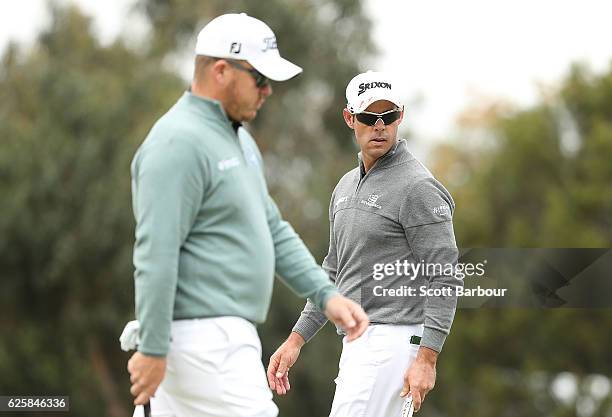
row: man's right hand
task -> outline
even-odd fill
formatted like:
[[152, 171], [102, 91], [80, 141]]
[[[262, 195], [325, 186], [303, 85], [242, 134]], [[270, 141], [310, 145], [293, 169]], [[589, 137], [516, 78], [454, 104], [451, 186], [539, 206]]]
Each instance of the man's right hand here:
[[145, 355], [139, 352], [135, 352], [128, 362], [127, 368], [130, 374], [130, 380], [132, 384], [130, 391], [135, 398], [134, 405], [145, 405], [154, 394], [164, 378], [166, 367], [166, 361], [165, 357], [158, 357]]
[[276, 391], [278, 395], [285, 395], [290, 389], [288, 374], [289, 370], [298, 359], [301, 348], [305, 343], [304, 339], [297, 332], [292, 332], [289, 337], [276, 351], [271, 357], [269, 363], [267, 371], [267, 376], [270, 388]]
[[324, 312], [328, 319], [345, 330], [349, 343], [362, 335], [369, 325], [369, 320], [365, 312], [358, 304], [347, 298], [341, 295], [335, 295], [328, 300]]

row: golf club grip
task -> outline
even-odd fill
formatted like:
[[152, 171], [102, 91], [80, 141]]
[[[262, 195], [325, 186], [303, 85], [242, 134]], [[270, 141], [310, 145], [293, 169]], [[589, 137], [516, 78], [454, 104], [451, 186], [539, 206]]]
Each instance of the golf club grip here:
[[411, 396], [409, 396], [404, 400], [401, 412], [401, 417], [412, 417], [413, 415], [413, 401]]
[[151, 417], [151, 413], [150, 402], [148, 402], [143, 406], [144, 408], [144, 416], [147, 417]]

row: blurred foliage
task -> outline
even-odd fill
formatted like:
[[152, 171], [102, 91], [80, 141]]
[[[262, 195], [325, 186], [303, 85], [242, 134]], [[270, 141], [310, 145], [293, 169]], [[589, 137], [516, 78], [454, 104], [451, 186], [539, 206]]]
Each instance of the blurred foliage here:
[[[229, 11], [245, 11], [266, 21], [276, 31], [283, 54], [303, 66], [306, 74], [284, 85], [274, 84], [275, 94], [251, 128], [265, 154], [271, 190], [290, 219], [307, 219], [295, 226], [321, 259], [327, 242], [326, 204], [337, 177], [355, 161], [350, 136], [341, 116], [345, 80], [358, 71], [357, 58], [369, 54], [368, 22], [354, 2], [307, 2], [303, 1], [235, 2], [232, 9], [226, 2], [155, 1], [139, 3], [138, 9], [152, 24], [150, 47], [134, 47], [123, 38], [103, 47], [93, 34], [91, 22], [77, 8], [52, 6], [52, 22], [30, 51], [11, 44], [2, 57], [0, 69], [0, 136], [3, 142], [0, 157], [0, 267], [3, 275], [0, 284], [0, 391], [4, 394], [42, 393], [71, 395], [73, 413], [80, 415], [128, 416], [130, 405], [129, 384], [125, 367], [128, 356], [118, 349], [118, 336], [125, 321], [133, 317], [132, 247], [134, 222], [131, 209], [129, 164], [136, 149], [156, 119], [172, 105], [188, 84], [169, 69], [168, 59], [187, 51], [198, 29], [216, 15]], [[278, 285], [269, 327], [263, 329], [267, 355], [286, 333], [301, 302], [286, 289]], [[303, 401], [315, 413], [324, 413], [333, 392], [319, 402]], [[331, 386], [331, 380], [311, 378], [307, 373], [304, 384]], [[326, 345], [338, 352], [338, 338], [328, 337]], [[321, 156], [311, 161], [313, 153]]]
[[[612, 247], [612, 66], [606, 74], [594, 75], [584, 66], [575, 65], [557, 91], [543, 97], [541, 103], [529, 109], [515, 109], [502, 103], [490, 103], [469, 116], [471, 120], [459, 141], [439, 145], [432, 153], [432, 168], [442, 182], [448, 185], [457, 205], [454, 220], [459, 247]], [[520, 416], [607, 416], [612, 412], [609, 377], [612, 373], [611, 335], [612, 317], [610, 310], [462, 310], [458, 312], [442, 356], [436, 389], [428, 404], [433, 415]], [[552, 388], [563, 371], [572, 373], [579, 393], [562, 402]], [[604, 399], [591, 393], [591, 374], [603, 375]]]
[[612, 247], [612, 66], [608, 73], [598, 76], [591, 74], [587, 68], [575, 64], [557, 92], [551, 94], [538, 105], [526, 110], [513, 110], [505, 106], [487, 106], [479, 110], [478, 122], [470, 126], [472, 131], [479, 129], [487, 133], [462, 138], [460, 146], [445, 144], [434, 151], [434, 170], [451, 189], [457, 203], [456, 230], [462, 247]]
[[[147, 40], [135, 49], [132, 40], [120, 39], [103, 47], [92, 32], [91, 21], [74, 8], [52, 7], [52, 22], [31, 50], [9, 45], [0, 62], [0, 331], [0, 393], [70, 395], [72, 415], [131, 416], [129, 382], [125, 368], [128, 355], [118, 349], [118, 336], [125, 322], [133, 317], [132, 245], [134, 224], [131, 210], [129, 162], [155, 120], [179, 97], [188, 83], [177, 76], [169, 63], [190, 53], [197, 30], [218, 13], [244, 11], [267, 22], [276, 32], [281, 53], [304, 68], [304, 74], [288, 83], [274, 84], [274, 94], [250, 128], [263, 152], [271, 191], [286, 217], [321, 261], [328, 243], [327, 203], [338, 178], [355, 165], [355, 146], [341, 116], [346, 82], [360, 70], [359, 62], [375, 53], [370, 37], [370, 24], [359, 1], [287, 0], [252, 1], [140, 0], [135, 9], [151, 25]], [[610, 246], [612, 242], [612, 72], [597, 76], [575, 66], [560, 89], [531, 110], [489, 109], [471, 134], [436, 148], [431, 170], [448, 186], [457, 201], [456, 230], [459, 246]], [[610, 413], [611, 336], [612, 314], [604, 310], [460, 311], [440, 359], [437, 384], [419, 415], [428, 416], [604, 416]], [[292, 372], [292, 393], [278, 401], [282, 416], [326, 416], [330, 407], [341, 344], [329, 324], [303, 352]], [[304, 303], [278, 284], [267, 323], [260, 327], [265, 361], [290, 330]], [[567, 400], [560, 400], [553, 389], [564, 378], [573, 380], [577, 392]]]
[[162, 71], [119, 41], [108, 47], [101, 47], [90, 31], [91, 22], [75, 9], [53, 9], [52, 25], [40, 35], [35, 48], [27, 53], [12, 45], [3, 55], [0, 76], [0, 135], [2, 142], [0, 157], [0, 262], [2, 274], [0, 297], [2, 333], [0, 344], [0, 391], [7, 394], [30, 393], [71, 394], [72, 410], [85, 416], [95, 409], [98, 416], [111, 406], [108, 415], [126, 415], [125, 357], [117, 351], [117, 339], [122, 323], [133, 314], [133, 293], [131, 257], [134, 224], [131, 212], [129, 166], [132, 155], [154, 121], [173, 101], [182, 84], [176, 76]]

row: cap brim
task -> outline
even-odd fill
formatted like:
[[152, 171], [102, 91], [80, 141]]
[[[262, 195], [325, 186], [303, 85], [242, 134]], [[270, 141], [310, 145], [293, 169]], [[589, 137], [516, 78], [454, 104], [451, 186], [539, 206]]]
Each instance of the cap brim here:
[[268, 78], [274, 81], [286, 81], [296, 76], [302, 72], [302, 68], [277, 55], [276, 56], [270, 55], [269, 57], [265, 57], [253, 59], [249, 59], [248, 61], [255, 69]]
[[394, 104], [398, 107], [401, 108], [403, 105], [398, 98], [381, 95], [374, 95], [361, 102], [357, 105], [351, 106], [354, 110], [355, 113], [360, 113], [364, 111], [373, 103], [379, 101], [388, 101]]

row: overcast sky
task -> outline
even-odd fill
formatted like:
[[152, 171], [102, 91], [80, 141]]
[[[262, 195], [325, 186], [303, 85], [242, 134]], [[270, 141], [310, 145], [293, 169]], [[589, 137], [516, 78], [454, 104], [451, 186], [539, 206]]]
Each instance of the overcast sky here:
[[[612, 58], [612, 2], [603, 0], [444, 0], [420, 1], [398, 0], [368, 0], [366, 11], [375, 22], [374, 39], [383, 56], [368, 65], [372, 69], [392, 72], [400, 82], [408, 104], [405, 122], [420, 139], [441, 138], [452, 132], [456, 115], [468, 106], [484, 99], [502, 98], [526, 107], [538, 98], [537, 82], [554, 86], [567, 71], [572, 61], [586, 62], [596, 71], [605, 71]], [[44, 0], [2, 0], [0, 4], [0, 49], [4, 48], [9, 38], [31, 43], [35, 34], [48, 20]], [[126, 24], [126, 14], [134, 0], [61, 0], [76, 1], [87, 12], [95, 16], [95, 27], [103, 40], [110, 41]]]

